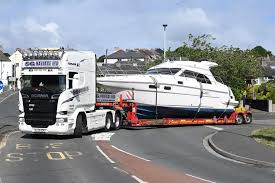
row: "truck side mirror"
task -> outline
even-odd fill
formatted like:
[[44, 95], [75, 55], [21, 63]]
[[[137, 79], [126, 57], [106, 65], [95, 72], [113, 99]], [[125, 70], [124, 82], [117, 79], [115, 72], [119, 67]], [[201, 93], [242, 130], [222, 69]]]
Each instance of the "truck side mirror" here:
[[78, 74], [75, 74], [73, 78], [72, 87], [73, 89], [77, 89], [78, 88], [78, 84], [79, 80], [78, 82], [79, 76]]

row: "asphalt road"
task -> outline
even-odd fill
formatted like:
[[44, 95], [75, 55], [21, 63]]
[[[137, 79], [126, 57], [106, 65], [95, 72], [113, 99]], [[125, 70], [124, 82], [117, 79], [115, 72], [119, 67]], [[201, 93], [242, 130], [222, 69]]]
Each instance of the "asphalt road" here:
[[[264, 168], [233, 162], [219, 158], [208, 152], [203, 145], [203, 139], [217, 130], [203, 126], [184, 126], [186, 127], [162, 128], [157, 128], [137, 130], [130, 130], [124, 129], [110, 133], [102, 133], [96, 132], [86, 135], [81, 139], [77, 139], [69, 137], [43, 136], [37, 136], [33, 137], [16, 132], [10, 134], [5, 145], [0, 151], [0, 183], [35, 182], [75, 182], [79, 183], [102, 182], [169, 182], [210, 182], [239, 183], [243, 182], [258, 183], [258, 182], [273, 183], [275, 179], [275, 172], [269, 168]], [[17, 124], [17, 96], [15, 95], [0, 104], [0, 124]], [[219, 125], [218, 128], [242, 130], [240, 129], [253, 128], [267, 124], [272, 125], [271, 121], [262, 121], [257, 124], [238, 126], [233, 125], [227, 126]]]
[[[19, 94], [15, 93], [16, 94], [11, 93], [2, 97], [1, 95], [0, 100], [0, 127], [6, 125], [17, 125], [18, 121], [18, 113], [19, 115], [18, 108], [18, 95]], [[12, 96], [8, 97], [10, 94]]]

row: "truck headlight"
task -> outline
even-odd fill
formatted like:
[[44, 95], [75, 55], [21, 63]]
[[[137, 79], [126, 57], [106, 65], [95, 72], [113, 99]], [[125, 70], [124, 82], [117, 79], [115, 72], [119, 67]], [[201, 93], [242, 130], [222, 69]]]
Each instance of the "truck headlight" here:
[[19, 123], [25, 123], [25, 118], [19, 117]]

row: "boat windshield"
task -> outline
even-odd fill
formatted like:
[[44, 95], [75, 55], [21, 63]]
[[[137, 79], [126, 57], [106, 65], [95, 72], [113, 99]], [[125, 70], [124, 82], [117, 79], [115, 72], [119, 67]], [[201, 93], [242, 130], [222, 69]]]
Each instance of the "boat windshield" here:
[[151, 69], [146, 72], [146, 74], [150, 75], [155, 74], [170, 75], [174, 75], [180, 71], [182, 69], [178, 68], [157, 68], [155, 69]]

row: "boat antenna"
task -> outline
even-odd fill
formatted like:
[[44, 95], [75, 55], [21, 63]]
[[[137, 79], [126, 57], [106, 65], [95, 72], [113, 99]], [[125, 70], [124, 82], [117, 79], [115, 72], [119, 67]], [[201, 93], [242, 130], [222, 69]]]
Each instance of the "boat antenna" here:
[[166, 30], [168, 25], [167, 24], [163, 24], [164, 31], [164, 35], [163, 40], [164, 38], [164, 48], [163, 46], [164, 50], [163, 49], [164, 52], [164, 58], [163, 62], [164, 62], [168, 61], [166, 59]]

